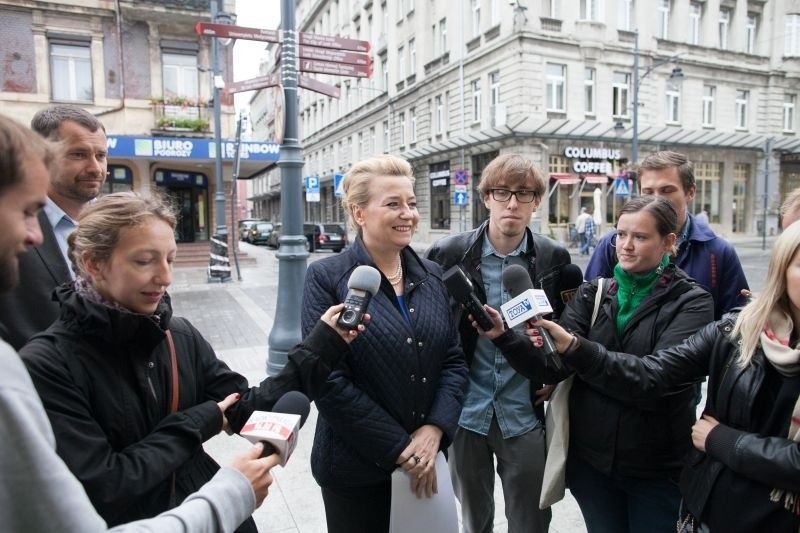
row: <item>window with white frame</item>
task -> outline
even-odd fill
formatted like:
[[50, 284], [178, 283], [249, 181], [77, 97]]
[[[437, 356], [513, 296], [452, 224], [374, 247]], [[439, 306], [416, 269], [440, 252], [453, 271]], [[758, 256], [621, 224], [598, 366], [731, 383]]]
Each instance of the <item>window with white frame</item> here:
[[719, 40], [718, 42], [719, 48], [724, 50], [728, 48], [728, 36], [730, 27], [731, 11], [725, 8], [720, 8], [718, 23], [719, 35]]
[[596, 72], [595, 68], [585, 68], [584, 87], [584, 91], [585, 115], [591, 116], [595, 116], [595, 94]]
[[196, 54], [185, 54], [162, 52], [162, 59], [163, 85], [163, 93], [165, 98], [169, 98], [184, 97], [192, 100], [197, 101], [199, 95], [198, 84], [198, 71], [197, 58]]
[[490, 97], [490, 105], [493, 107], [500, 103], [500, 82], [499, 71], [495, 71], [488, 74], [489, 81]]
[[388, 60], [385, 58], [381, 60], [381, 65], [382, 83], [383, 85], [382, 89], [387, 92], [389, 88], [389, 77]]
[[697, 2], [691, 2], [689, 10], [689, 43], [693, 45], [699, 45], [700, 43], [701, 24], [702, 14], [702, 5]]
[[703, 87], [702, 108], [702, 126], [706, 127], [710, 127], [714, 125], [715, 101], [715, 97], [716, 87], [706, 85]]
[[669, 35], [669, 28], [671, 5], [671, 0], [658, 0], [658, 21], [657, 36], [662, 39], [668, 39]]
[[745, 90], [736, 90], [735, 103], [736, 125], [736, 129], [747, 129], [748, 125], [748, 111], [749, 91]]
[[417, 136], [417, 119], [416, 108], [412, 108], [409, 110], [410, 128], [410, 137], [411, 135], [410, 142], [412, 143], [416, 143], [418, 139]]
[[565, 112], [565, 97], [566, 75], [566, 65], [551, 63], [547, 63], [546, 68], [546, 105], [547, 111], [560, 112]]
[[437, 24], [434, 23], [431, 27], [431, 39], [432, 57], [438, 57], [443, 52], [439, 49], [440, 45], [438, 39], [438, 31]]
[[472, 97], [473, 119], [474, 122], [478, 122], [482, 119], [481, 98], [481, 87], [480, 80], [473, 80], [471, 84], [472, 90]]
[[668, 83], [666, 90], [666, 122], [672, 124], [676, 124], [680, 122], [680, 90], [673, 85]]
[[561, 0], [544, 0], [547, 5], [549, 9], [549, 17], [555, 19], [561, 19]]
[[492, 27], [497, 26], [500, 22], [500, 13], [499, 0], [490, 0], [490, 23]]
[[414, 12], [415, 8], [415, 0], [406, 0], [407, 5], [406, 8], [406, 12], [409, 14]]
[[471, 0], [472, 22], [472, 36], [475, 37], [480, 35], [480, 20], [481, 0]]
[[758, 15], [749, 12], [747, 19], [745, 37], [745, 52], [749, 54], [755, 54], [757, 45], [758, 19]]
[[390, 131], [389, 124], [388, 120], [384, 120], [382, 124], [383, 132], [383, 153], [388, 153], [390, 150]]
[[795, 114], [796, 94], [785, 94], [783, 106], [783, 132], [795, 132]]
[[443, 133], [444, 129], [444, 108], [443, 97], [439, 95], [435, 97], [435, 131], [437, 135]]
[[439, 34], [441, 54], [445, 54], [448, 50], [447, 37], [447, 27], [446, 18], [442, 18], [439, 23]]
[[633, 0], [617, 0], [617, 28], [621, 30], [631, 31], [633, 15]]
[[790, 14], [786, 16], [785, 35], [785, 49], [784, 54], [785, 56], [794, 57], [800, 56], [800, 14]]
[[595, 21], [600, 22], [603, 18], [603, 0], [580, 0], [580, 16], [582, 20]]
[[612, 80], [612, 94], [613, 98], [612, 107], [612, 113], [614, 117], [629, 117], [629, 104], [630, 74], [621, 72], [614, 72]]
[[408, 42], [409, 54], [409, 75], [414, 75], [416, 71], [416, 50], [415, 39], [411, 38]]
[[399, 135], [399, 143], [401, 147], [404, 147], [406, 143], [406, 120], [405, 113], [401, 112], [399, 115], [399, 124], [400, 128]]
[[90, 42], [80, 43], [63, 43], [50, 41], [50, 50], [52, 99], [58, 101], [83, 102], [93, 102], [92, 72]]
[[362, 132], [358, 132], [358, 140], [356, 144], [354, 152], [352, 155], [354, 160], [358, 160], [362, 158], [366, 153], [364, 145], [364, 136]]
[[404, 46], [398, 46], [398, 78], [399, 76], [398, 82], [405, 80], [406, 76], [406, 69], [405, 50]]
[[373, 126], [369, 128], [368, 149], [367, 154], [371, 156], [375, 154], [375, 146], [376, 136], [375, 127]]

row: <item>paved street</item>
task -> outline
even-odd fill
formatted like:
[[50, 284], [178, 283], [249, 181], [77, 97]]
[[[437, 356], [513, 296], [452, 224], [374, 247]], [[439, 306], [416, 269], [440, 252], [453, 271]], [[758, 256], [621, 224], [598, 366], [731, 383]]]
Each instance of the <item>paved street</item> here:
[[[242, 269], [243, 280], [222, 284], [208, 284], [204, 268], [186, 268], [176, 270], [170, 291], [177, 315], [187, 317], [213, 345], [219, 357], [255, 384], [264, 378], [267, 353], [267, 337], [272, 327], [277, 293], [278, 263], [273, 250], [242, 244], [242, 249], [257, 259], [257, 266]], [[309, 459], [317, 412], [312, 408], [312, 414], [300, 434], [298, 447], [286, 469], [274, 470], [275, 483], [266, 502], [254, 515], [260, 531], [271, 533], [320, 533], [325, 531], [324, 511], [319, 489], [311, 475]], [[767, 243], [767, 252], [762, 252], [760, 238], [742, 238], [734, 242], [752, 289], [758, 291], [764, 285], [771, 239]], [[574, 500], [569, 496], [554, 507], [551, 531], [559, 533], [586, 531], [582, 517]], [[206, 443], [207, 450], [222, 464], [249, 445], [242, 437], [221, 434]], [[500, 484], [497, 478], [496, 487], [497, 510], [495, 520], [495, 532], [506, 531]], [[584, 269], [588, 258], [577, 256], [577, 250], [572, 250], [574, 261]], [[327, 256], [331, 251], [311, 254], [310, 261]]]

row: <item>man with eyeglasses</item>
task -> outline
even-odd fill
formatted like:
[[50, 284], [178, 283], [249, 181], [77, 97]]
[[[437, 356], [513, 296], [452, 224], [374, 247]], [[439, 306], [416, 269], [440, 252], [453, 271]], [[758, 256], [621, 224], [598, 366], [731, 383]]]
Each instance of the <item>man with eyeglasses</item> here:
[[[462, 308], [455, 309], [463, 347], [470, 369], [468, 390], [451, 451], [449, 463], [456, 493], [462, 508], [462, 520], [465, 533], [491, 533], [494, 519], [494, 457], [502, 481], [509, 532], [546, 532], [552, 515], [550, 509], [540, 510], [537, 504], [541, 490], [545, 458], [544, 415], [537, 391], [543, 385], [528, 380], [515, 372], [492, 342], [478, 335]], [[564, 306], [559, 295], [560, 269], [572, 261], [566, 249], [548, 238], [532, 233], [527, 226], [546, 191], [545, 178], [529, 159], [516, 154], [503, 154], [494, 159], [483, 171], [478, 189], [482, 199], [489, 212], [489, 219], [475, 230], [442, 238], [426, 254], [445, 269], [457, 264], [470, 279], [478, 299], [496, 309], [511, 298], [501, 283], [503, 270], [516, 263], [527, 269], [536, 288], [544, 289], [558, 317]]]

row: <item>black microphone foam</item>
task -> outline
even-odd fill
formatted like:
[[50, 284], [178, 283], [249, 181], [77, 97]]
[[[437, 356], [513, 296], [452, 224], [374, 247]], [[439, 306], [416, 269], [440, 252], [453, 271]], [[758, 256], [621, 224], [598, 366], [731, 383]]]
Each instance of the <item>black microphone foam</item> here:
[[473, 286], [471, 282], [460, 268], [459, 265], [454, 265], [444, 272], [442, 279], [448, 291], [455, 301], [463, 305], [467, 311], [484, 331], [492, 330], [493, 324], [491, 318], [483, 307], [480, 301], [474, 293]]
[[[280, 397], [276, 402], [271, 410], [272, 413], [293, 414], [300, 416], [300, 428], [302, 428], [310, 412], [310, 402], [306, 395], [298, 391], [289, 391]], [[272, 443], [266, 441], [262, 441], [263, 449], [260, 457], [266, 457], [278, 451]]]
[[560, 275], [560, 295], [563, 303], [567, 303], [573, 298], [577, 291], [577, 290], [584, 281], [583, 274], [579, 266], [572, 264], [567, 264], [562, 267]]
[[527, 290], [534, 289], [533, 283], [527, 270], [523, 267], [519, 265], [511, 265], [503, 270], [502, 277], [502, 282], [512, 298], [517, 296]]

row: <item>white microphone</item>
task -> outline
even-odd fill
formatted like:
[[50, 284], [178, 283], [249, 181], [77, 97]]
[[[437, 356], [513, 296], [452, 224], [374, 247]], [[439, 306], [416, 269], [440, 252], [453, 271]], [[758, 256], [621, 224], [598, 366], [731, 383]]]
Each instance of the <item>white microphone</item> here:
[[297, 391], [290, 391], [285, 394], [274, 404], [274, 412], [254, 411], [242, 428], [239, 434], [253, 443], [263, 442], [264, 448], [261, 457], [276, 453], [280, 456], [280, 466], [285, 466], [296, 446], [299, 429], [303, 426], [310, 410], [310, 404], [308, 398], [303, 394]]

